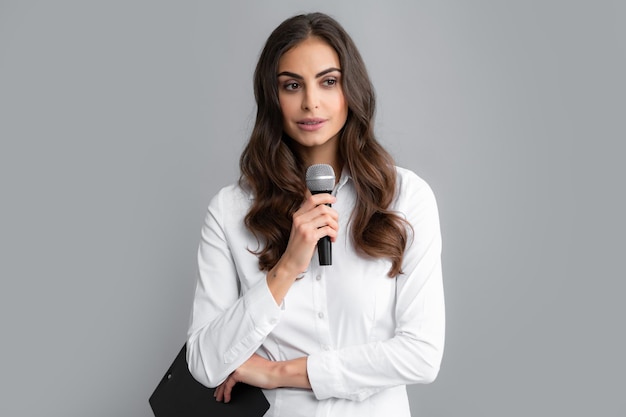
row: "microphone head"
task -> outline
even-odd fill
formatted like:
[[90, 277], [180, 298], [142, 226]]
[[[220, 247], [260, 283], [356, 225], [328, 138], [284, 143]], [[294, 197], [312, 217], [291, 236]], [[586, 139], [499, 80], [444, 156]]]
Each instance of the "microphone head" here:
[[312, 193], [321, 192], [329, 192], [334, 189], [335, 181], [335, 175], [332, 166], [325, 164], [316, 164], [308, 167], [306, 174], [306, 181], [307, 187]]

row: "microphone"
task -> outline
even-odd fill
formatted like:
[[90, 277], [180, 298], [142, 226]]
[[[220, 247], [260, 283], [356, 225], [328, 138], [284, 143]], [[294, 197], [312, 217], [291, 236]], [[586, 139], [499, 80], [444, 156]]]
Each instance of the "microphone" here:
[[[307, 187], [312, 194], [325, 193], [331, 193], [335, 184], [335, 175], [332, 166], [325, 164], [314, 164], [307, 168], [306, 175], [306, 181]], [[321, 265], [332, 265], [332, 251], [330, 238], [326, 236], [319, 240], [317, 244], [319, 263]]]

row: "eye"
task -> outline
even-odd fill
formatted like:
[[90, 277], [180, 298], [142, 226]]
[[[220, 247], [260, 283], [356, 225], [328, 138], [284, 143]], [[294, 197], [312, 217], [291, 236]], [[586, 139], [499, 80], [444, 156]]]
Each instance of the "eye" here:
[[283, 88], [288, 91], [294, 91], [300, 88], [300, 84], [296, 82], [292, 81], [291, 81], [284, 84], [283, 83]]
[[337, 79], [333, 78], [327, 78], [329, 79], [325, 79], [322, 83], [324, 86], [331, 87], [335, 86], [337, 83]]

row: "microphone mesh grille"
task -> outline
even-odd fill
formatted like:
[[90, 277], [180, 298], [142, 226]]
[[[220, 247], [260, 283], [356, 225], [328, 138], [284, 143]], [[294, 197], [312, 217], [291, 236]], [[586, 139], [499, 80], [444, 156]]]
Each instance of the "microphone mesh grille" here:
[[332, 166], [325, 164], [316, 164], [309, 167], [306, 172], [306, 178], [307, 188], [312, 192], [329, 191], [333, 189], [335, 184], [335, 175]]

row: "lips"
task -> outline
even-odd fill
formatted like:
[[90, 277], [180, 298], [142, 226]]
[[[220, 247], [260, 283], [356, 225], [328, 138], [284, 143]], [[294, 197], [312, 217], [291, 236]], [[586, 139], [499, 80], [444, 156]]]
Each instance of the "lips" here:
[[298, 128], [305, 131], [314, 131], [320, 129], [325, 124], [326, 120], [327, 119], [315, 118], [308, 118], [297, 121]]

